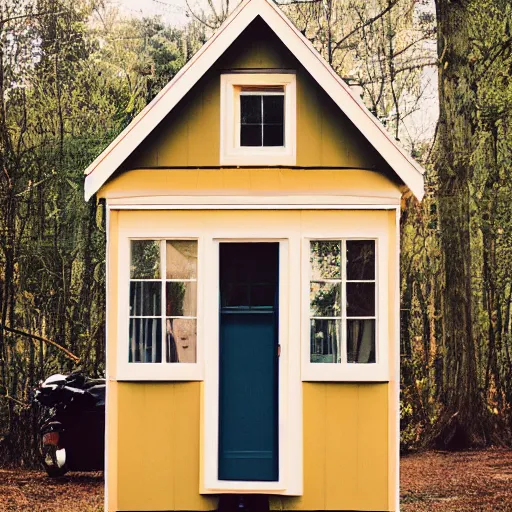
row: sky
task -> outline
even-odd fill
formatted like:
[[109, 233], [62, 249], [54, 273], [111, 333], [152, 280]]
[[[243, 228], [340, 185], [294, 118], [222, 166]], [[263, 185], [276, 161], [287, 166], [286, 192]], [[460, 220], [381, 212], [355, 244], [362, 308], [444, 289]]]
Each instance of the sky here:
[[[187, 8], [186, 0], [112, 0], [112, 5], [118, 5], [119, 9], [124, 12], [129, 16], [139, 17], [160, 15], [166, 21], [175, 25], [185, 24], [187, 20], [186, 12]], [[198, 0], [189, 0], [189, 3], [193, 8], [198, 6]]]

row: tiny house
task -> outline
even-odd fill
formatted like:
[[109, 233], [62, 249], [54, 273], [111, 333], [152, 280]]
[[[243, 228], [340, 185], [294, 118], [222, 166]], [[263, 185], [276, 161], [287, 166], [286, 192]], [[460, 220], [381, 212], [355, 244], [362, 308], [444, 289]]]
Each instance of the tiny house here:
[[258, 495], [271, 510], [398, 511], [399, 395], [399, 215], [402, 194], [409, 189], [420, 200], [423, 194], [423, 170], [398, 145], [288, 19], [270, 0], [244, 0], [202, 49], [87, 169], [84, 194], [105, 199], [107, 215], [107, 355], [106, 488], [105, 511], [214, 511], [226, 495]]

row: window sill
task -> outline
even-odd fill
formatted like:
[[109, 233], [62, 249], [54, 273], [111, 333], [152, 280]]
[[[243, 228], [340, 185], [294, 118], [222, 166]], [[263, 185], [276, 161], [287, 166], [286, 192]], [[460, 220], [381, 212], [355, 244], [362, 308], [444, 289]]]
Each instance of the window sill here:
[[273, 151], [266, 148], [240, 148], [228, 153], [222, 154], [220, 160], [220, 165], [235, 165], [256, 166], [295, 165], [296, 163], [296, 155], [286, 148], [285, 148], [280, 151]]
[[366, 364], [350, 363], [339, 364], [325, 363], [306, 363], [303, 368], [302, 376], [302, 380], [306, 382], [379, 382], [390, 382], [388, 363], [379, 362], [381, 363], [370, 363]]
[[203, 381], [203, 367], [198, 363], [127, 363], [119, 366], [117, 371], [113, 379], [119, 381]]

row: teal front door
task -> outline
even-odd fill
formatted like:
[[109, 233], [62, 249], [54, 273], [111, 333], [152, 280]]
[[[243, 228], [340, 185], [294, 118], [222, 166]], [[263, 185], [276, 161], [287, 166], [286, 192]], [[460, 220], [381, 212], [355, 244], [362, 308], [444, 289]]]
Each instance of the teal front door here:
[[279, 243], [220, 243], [220, 296], [219, 405], [219, 480], [250, 481], [278, 481], [278, 289]]

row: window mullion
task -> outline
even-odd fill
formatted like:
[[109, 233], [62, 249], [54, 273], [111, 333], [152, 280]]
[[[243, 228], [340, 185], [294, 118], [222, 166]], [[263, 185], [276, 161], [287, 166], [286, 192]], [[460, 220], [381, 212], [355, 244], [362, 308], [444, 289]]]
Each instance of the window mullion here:
[[264, 120], [263, 99], [264, 95], [261, 95], [261, 142], [262, 140], [261, 144], [262, 148], [264, 145]]
[[347, 264], [346, 247], [346, 239], [341, 239], [341, 256], [340, 260], [341, 268], [341, 288], [342, 286], [341, 295], [341, 328], [340, 337], [341, 343], [340, 351], [341, 349], [340, 360], [342, 364], [347, 363], [347, 341], [346, 337], [347, 327], [347, 316], [346, 312], [347, 304], [347, 273], [346, 268]]
[[161, 272], [161, 284], [162, 288], [161, 297], [161, 319], [162, 323], [161, 334], [161, 360], [163, 365], [167, 360], [167, 356], [165, 352], [166, 347], [165, 344], [167, 330], [166, 321], [166, 260], [167, 262], [166, 253], [166, 240], [160, 240], [161, 248], [160, 252], [161, 258], [160, 264]]

